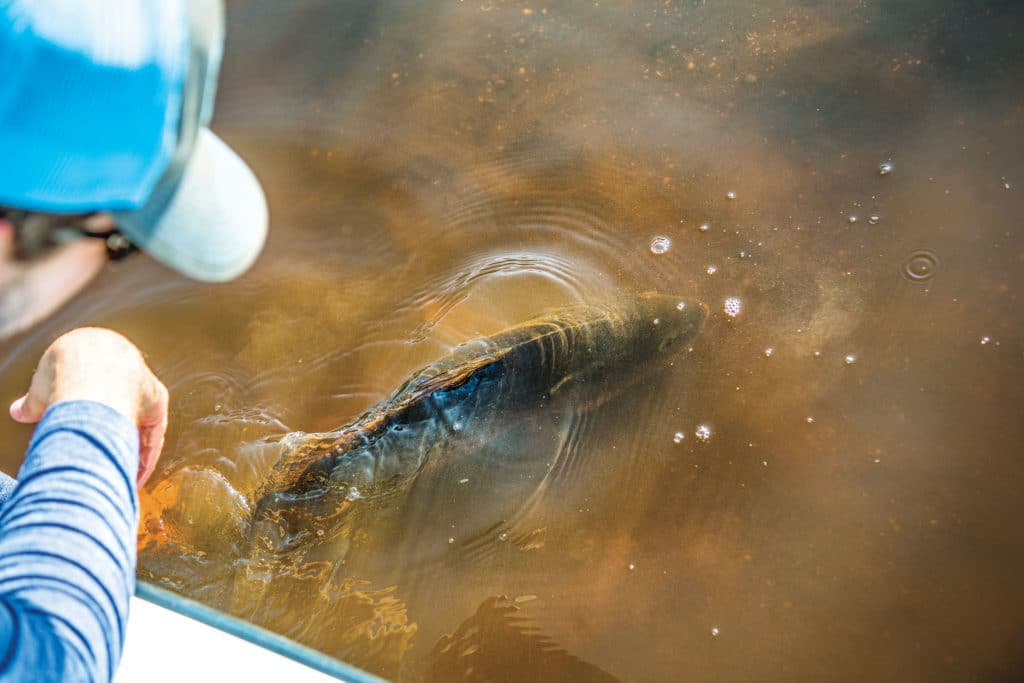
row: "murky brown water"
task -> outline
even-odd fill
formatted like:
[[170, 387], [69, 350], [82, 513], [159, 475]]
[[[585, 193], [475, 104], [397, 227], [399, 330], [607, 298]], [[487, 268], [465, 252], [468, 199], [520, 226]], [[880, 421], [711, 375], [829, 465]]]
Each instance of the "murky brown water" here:
[[[0, 373], [11, 399], [22, 390], [37, 356], [54, 335], [76, 324], [107, 324], [136, 339], [172, 391], [172, 425], [160, 470], [144, 496], [142, 575], [222, 608], [230, 607], [237, 531], [285, 433], [343, 426], [460, 341], [498, 331], [546, 307], [653, 289], [706, 302], [714, 313], [689, 353], [565, 427], [552, 426], [550, 459], [573, 456], [556, 483], [538, 494], [537, 474], [502, 479], [504, 452], [470, 476], [445, 458], [402, 499], [364, 516], [337, 558], [285, 567], [256, 620], [374, 672], [405, 680], [1011, 681], [1024, 676], [1024, 532], [1021, 525], [1024, 348], [1018, 292], [1023, 284], [1024, 7], [1014, 2], [567, 2], [537, 5], [486, 1], [233, 3], [216, 125], [264, 180], [272, 211], [272, 238], [257, 268], [239, 282], [218, 287], [191, 285], [141, 257], [114, 265], [93, 288], [46, 326], [5, 345]], [[30, 430], [4, 423], [5, 468], [17, 467]], [[729, 296], [743, 304], [735, 320], [721, 312]], [[664, 254], [650, 250], [657, 237], [669, 238]]]

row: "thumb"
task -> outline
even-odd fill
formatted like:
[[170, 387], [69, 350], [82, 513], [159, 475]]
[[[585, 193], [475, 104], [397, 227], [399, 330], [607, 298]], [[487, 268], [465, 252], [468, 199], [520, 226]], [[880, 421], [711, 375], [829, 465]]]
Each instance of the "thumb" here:
[[45, 411], [45, 406], [33, 398], [31, 392], [14, 401], [10, 406], [9, 413], [14, 420], [21, 423], [35, 423], [39, 421]]
[[15, 421], [23, 423], [35, 423], [40, 421], [48, 405], [49, 388], [48, 383], [52, 383], [52, 364], [49, 360], [48, 354], [44, 354], [32, 377], [29, 388], [25, 395], [17, 399], [10, 405], [9, 412], [11, 416]]

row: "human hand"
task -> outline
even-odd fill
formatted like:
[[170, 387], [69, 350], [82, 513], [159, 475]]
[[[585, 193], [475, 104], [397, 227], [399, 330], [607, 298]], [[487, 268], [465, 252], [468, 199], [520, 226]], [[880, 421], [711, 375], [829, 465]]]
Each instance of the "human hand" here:
[[140, 352], [129, 340], [111, 330], [87, 327], [73, 330], [61, 336], [50, 345], [39, 361], [28, 392], [10, 405], [10, 414], [17, 422], [34, 423], [39, 421], [49, 406], [61, 401], [90, 400], [105, 404], [123, 414], [138, 426], [140, 443], [137, 485], [142, 486], [154, 470], [162, 448], [167, 424], [168, 391], [147, 366]]
[[15, 228], [8, 220], [0, 219], [0, 339], [17, 334], [49, 316], [93, 279], [100, 271], [107, 260], [107, 251], [102, 239], [81, 239], [59, 246], [37, 259], [20, 263], [14, 259]]

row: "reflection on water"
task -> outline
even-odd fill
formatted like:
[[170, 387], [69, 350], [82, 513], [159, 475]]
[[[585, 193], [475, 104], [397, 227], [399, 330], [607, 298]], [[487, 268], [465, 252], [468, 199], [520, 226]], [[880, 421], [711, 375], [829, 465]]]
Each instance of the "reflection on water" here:
[[[261, 619], [280, 631], [377, 673], [404, 680], [1015, 680], [1024, 675], [1024, 533], [1019, 526], [1024, 358], [1020, 305], [1024, 100], [1024, 9], [1013, 1], [680, 3], [332, 1], [229, 3], [229, 40], [217, 115], [218, 130], [250, 160], [269, 192], [273, 226], [269, 247], [252, 274], [224, 287], [187, 283], [139, 256], [113, 265], [98, 284], [44, 327], [6, 345], [0, 371], [13, 399], [49, 338], [74, 324], [107, 324], [136, 339], [172, 392], [172, 424], [160, 469], [143, 495], [140, 572], [161, 583], [226, 610], [252, 497], [273, 468], [284, 433], [329, 431], [348, 423], [456, 345], [518, 323], [545, 309], [640, 291], [662, 291], [705, 302], [712, 313], [689, 354], [573, 421], [540, 409], [523, 420], [559, 436], [533, 446], [540, 455], [577, 454], [557, 489], [520, 516], [506, 514], [510, 500], [525, 505], [535, 487], [494, 453], [491, 467], [440, 468], [351, 529], [348, 552], [322, 553], [277, 568]], [[4, 424], [7, 469], [16, 466], [29, 435], [25, 427]]]

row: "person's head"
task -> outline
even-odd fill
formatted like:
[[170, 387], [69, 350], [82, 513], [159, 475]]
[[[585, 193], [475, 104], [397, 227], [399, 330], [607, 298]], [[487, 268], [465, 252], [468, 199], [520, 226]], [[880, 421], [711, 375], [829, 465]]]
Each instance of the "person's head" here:
[[224, 281], [238, 276], [252, 264], [264, 244], [267, 225], [267, 204], [258, 182], [245, 163], [208, 129], [223, 43], [223, 12], [220, 0], [65, 0], [61, 2], [13, 0], [0, 4], [0, 147], [4, 154], [0, 169], [0, 204], [22, 220], [34, 214], [90, 214], [106, 211], [131, 242], [158, 260], [188, 276], [205, 281]]

